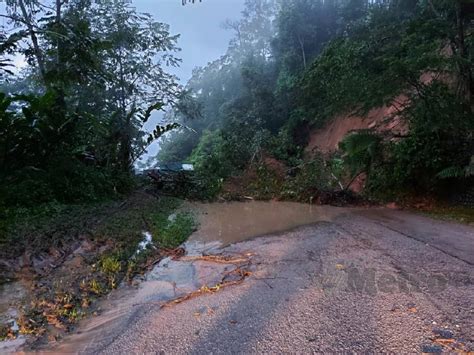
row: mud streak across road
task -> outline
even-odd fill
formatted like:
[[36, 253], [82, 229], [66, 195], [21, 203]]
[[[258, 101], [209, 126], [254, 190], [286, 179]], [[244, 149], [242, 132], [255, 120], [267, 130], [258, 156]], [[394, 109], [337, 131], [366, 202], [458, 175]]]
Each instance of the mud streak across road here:
[[[108, 318], [98, 317], [54, 350], [72, 350], [84, 353], [166, 353], [170, 354], [320, 352], [354, 351], [359, 352], [397, 352], [474, 351], [474, 227], [443, 222], [404, 212], [381, 209], [317, 209], [313, 212], [302, 212], [305, 207], [292, 204], [282, 207], [257, 203], [252, 206], [240, 204], [240, 208], [248, 208], [239, 215], [239, 204], [199, 207], [202, 228], [188, 243], [189, 255], [247, 256], [249, 276], [241, 283], [212, 292], [207, 292], [170, 307], [162, 307], [163, 302], [221, 281], [223, 275], [237, 267], [233, 264], [206, 262], [193, 257], [182, 260], [165, 260], [148, 276], [139, 289], [110, 299]], [[258, 209], [272, 207], [272, 214], [259, 219]], [[232, 219], [223, 220], [226, 208], [232, 212]], [[305, 218], [296, 217], [298, 207]], [[241, 223], [238, 231], [234, 225], [240, 218]], [[270, 225], [266, 234], [261, 224]], [[220, 214], [212, 214], [214, 208], [219, 210]], [[267, 235], [253, 239], [258, 233]], [[288, 232], [279, 228], [294, 228]]]

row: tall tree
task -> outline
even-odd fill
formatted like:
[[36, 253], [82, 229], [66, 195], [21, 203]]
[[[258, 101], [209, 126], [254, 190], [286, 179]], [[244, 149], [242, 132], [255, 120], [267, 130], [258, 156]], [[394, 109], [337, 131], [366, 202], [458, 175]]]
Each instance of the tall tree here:
[[170, 35], [168, 25], [154, 21], [150, 15], [137, 13], [126, 0], [106, 0], [100, 2], [96, 9], [92, 11], [92, 25], [94, 30], [101, 35], [109, 45], [105, 48], [102, 55], [107, 59], [104, 63], [104, 70], [109, 80], [107, 88], [110, 110], [117, 112], [116, 130], [120, 138], [119, 149], [119, 158], [122, 168], [129, 169], [132, 163], [137, 157], [137, 153], [141, 152], [142, 141], [139, 136], [139, 129], [145, 118], [144, 114], [150, 108], [159, 108], [173, 103], [178, 95], [180, 90], [175, 77], [165, 71], [165, 66], [177, 66], [180, 61], [173, 55], [179, 50], [176, 45], [178, 37]]

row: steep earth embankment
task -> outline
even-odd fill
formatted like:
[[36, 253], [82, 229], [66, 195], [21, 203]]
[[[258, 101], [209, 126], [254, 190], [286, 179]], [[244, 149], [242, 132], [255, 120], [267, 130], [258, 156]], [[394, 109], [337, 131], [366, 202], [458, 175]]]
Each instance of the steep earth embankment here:
[[[403, 110], [410, 102], [407, 95], [402, 94], [395, 97], [390, 104], [371, 109], [366, 115], [361, 115], [353, 112], [339, 115], [330, 120], [324, 127], [315, 130], [311, 132], [308, 145], [305, 150], [307, 154], [311, 156], [316, 151], [326, 153], [330, 153], [338, 150], [338, 145], [347, 134], [353, 131], [368, 129], [373, 129], [374, 131], [383, 135], [388, 139], [396, 139], [407, 134], [408, 130], [408, 126], [401, 116]], [[428, 85], [434, 81], [441, 81], [454, 89], [456, 84], [456, 79], [451, 75], [447, 73], [439, 73], [427, 71], [420, 76], [420, 82], [425, 85]], [[453, 55], [449, 46], [446, 46], [441, 53], [447, 56]]]
[[353, 131], [365, 129], [372, 129], [379, 133], [386, 134], [389, 139], [394, 139], [399, 136], [406, 134], [408, 129], [406, 124], [400, 116], [400, 112], [407, 103], [408, 99], [405, 95], [400, 95], [393, 100], [392, 104], [372, 109], [364, 116], [352, 113], [339, 115], [330, 121], [322, 128], [315, 130], [310, 134], [309, 143], [305, 151], [309, 155], [317, 151], [324, 153], [330, 153], [338, 150], [338, 145], [347, 134]]

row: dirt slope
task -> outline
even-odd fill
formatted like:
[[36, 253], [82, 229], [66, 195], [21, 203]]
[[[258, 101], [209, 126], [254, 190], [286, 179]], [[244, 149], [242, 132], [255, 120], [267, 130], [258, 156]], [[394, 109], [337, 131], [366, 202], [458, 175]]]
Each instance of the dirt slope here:
[[329, 153], [337, 150], [339, 142], [351, 131], [365, 129], [372, 129], [382, 133], [389, 133], [393, 136], [406, 134], [407, 129], [406, 125], [401, 119], [399, 112], [407, 102], [407, 97], [402, 95], [393, 100], [392, 104], [373, 109], [365, 116], [350, 114], [339, 115], [326, 124], [323, 128], [316, 130], [311, 133], [309, 143], [306, 149], [307, 154], [317, 151], [324, 153]]

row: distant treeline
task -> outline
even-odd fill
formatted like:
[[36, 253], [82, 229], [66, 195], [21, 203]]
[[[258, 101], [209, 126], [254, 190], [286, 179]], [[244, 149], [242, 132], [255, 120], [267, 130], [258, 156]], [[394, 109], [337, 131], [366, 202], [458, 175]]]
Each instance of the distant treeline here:
[[[456, 185], [460, 190], [472, 186], [474, 144], [473, 91], [473, 54], [472, 18], [461, 2], [449, 0], [344, 0], [334, 1], [312, 0], [247, 0], [240, 22], [227, 21], [224, 26], [235, 34], [225, 55], [204, 67], [195, 70], [171, 118], [189, 127], [166, 137], [158, 157], [160, 161], [192, 161], [203, 175], [216, 182], [233, 175], [237, 175], [265, 154], [269, 154], [294, 167], [302, 165], [309, 132], [342, 113], [364, 113], [373, 108], [389, 103], [401, 94], [408, 96], [408, 102], [399, 113], [409, 128], [409, 134], [394, 140], [387, 140], [375, 131], [367, 130], [349, 135], [341, 144], [340, 151], [323, 159], [323, 167], [332, 167], [328, 173], [342, 180], [348, 180], [362, 173], [367, 175], [367, 191], [383, 195], [410, 192], [436, 194]], [[422, 80], [423, 74], [429, 74], [432, 80]]]

